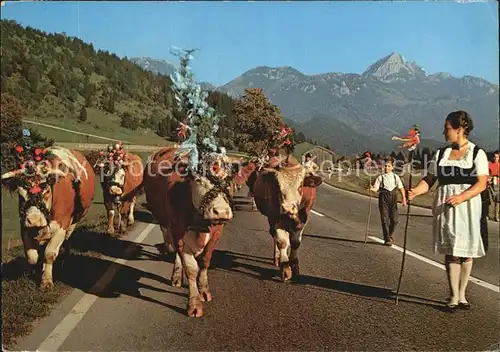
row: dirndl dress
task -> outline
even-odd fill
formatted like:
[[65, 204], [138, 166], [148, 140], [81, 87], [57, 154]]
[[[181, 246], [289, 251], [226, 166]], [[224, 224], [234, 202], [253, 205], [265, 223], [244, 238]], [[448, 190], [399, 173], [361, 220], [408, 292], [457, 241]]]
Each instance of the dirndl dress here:
[[465, 191], [477, 182], [477, 176], [488, 175], [488, 160], [485, 152], [470, 141], [468, 149], [462, 160], [448, 160], [451, 150], [451, 146], [439, 149], [429, 167], [429, 173], [438, 177], [439, 184], [433, 202], [433, 224], [434, 252], [457, 257], [468, 257], [477, 258], [486, 255], [481, 235], [480, 225], [482, 209], [482, 200], [480, 194], [454, 207], [448, 205], [444, 202], [448, 197], [459, 194]]

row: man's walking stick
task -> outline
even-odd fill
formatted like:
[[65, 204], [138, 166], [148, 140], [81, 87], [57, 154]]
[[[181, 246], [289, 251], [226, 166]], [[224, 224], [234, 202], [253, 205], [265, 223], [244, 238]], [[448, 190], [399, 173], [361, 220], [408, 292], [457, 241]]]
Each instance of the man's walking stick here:
[[[400, 273], [397, 289], [396, 298], [395, 303], [398, 304], [400, 288], [404, 268], [406, 252], [407, 242], [407, 233], [409, 221], [410, 209], [410, 202], [407, 196], [407, 211], [405, 229], [404, 233], [404, 237], [403, 254]], [[409, 156], [410, 166], [410, 170], [409, 181], [408, 192], [411, 188], [412, 186], [412, 175], [413, 155], [413, 151], [410, 151]]]
[[371, 171], [370, 169], [369, 176], [369, 186], [368, 190], [369, 194], [369, 202], [368, 217], [366, 225], [365, 234], [365, 244], [367, 243], [367, 239], [369, 230], [369, 226], [371, 218], [371, 198], [372, 200], [371, 193]]

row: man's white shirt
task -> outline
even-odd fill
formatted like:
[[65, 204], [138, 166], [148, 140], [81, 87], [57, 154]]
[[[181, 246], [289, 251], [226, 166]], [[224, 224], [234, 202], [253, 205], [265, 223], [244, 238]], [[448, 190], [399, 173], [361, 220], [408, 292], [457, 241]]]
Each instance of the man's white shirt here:
[[404, 187], [404, 186], [399, 176], [395, 174], [392, 172], [388, 173], [385, 173], [381, 175], [378, 176], [373, 186], [376, 191], [378, 191], [382, 183], [382, 179], [383, 179], [384, 189], [391, 191], [397, 188], [399, 189]]

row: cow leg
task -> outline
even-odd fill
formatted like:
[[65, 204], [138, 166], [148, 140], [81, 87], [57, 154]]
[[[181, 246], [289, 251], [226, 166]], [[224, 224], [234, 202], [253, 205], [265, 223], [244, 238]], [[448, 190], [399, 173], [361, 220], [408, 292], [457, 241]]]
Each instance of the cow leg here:
[[199, 278], [199, 285], [200, 297], [202, 301], [210, 302], [212, 300], [212, 296], [209, 288], [208, 279], [208, 268], [204, 267], [202, 267], [200, 271]]
[[38, 247], [34, 240], [30, 237], [27, 230], [21, 225], [22, 240], [24, 245], [27, 260], [30, 265], [36, 265], [38, 261], [39, 254], [38, 253]]
[[55, 222], [51, 222], [49, 226], [53, 234], [47, 245], [45, 251], [42, 276], [41, 283], [41, 288], [44, 290], [48, 290], [52, 289], [54, 285], [53, 280], [52, 271], [54, 262], [56, 259], [59, 252], [60, 248], [64, 241], [66, 236], [66, 232]]
[[108, 220], [107, 229], [107, 233], [112, 234], [114, 233], [114, 220], [115, 210], [114, 210], [111, 205], [111, 209], [108, 208], [108, 206], [105, 207], [109, 210], [107, 210]]
[[74, 231], [77, 225], [78, 224], [73, 224], [71, 225], [70, 225], [66, 232], [65, 241], [63, 241], [62, 248], [58, 253], [60, 264], [60, 269], [63, 269], [66, 261], [70, 256], [71, 249], [71, 245], [69, 241], [69, 239]]
[[199, 287], [202, 301], [210, 302], [212, 299], [212, 294], [211, 294], [208, 282], [208, 271], [210, 264], [213, 252], [217, 245], [221, 237], [222, 231], [217, 232], [213, 232], [212, 234], [204, 234], [209, 237], [202, 238], [200, 235], [200, 240], [204, 242], [198, 242], [199, 248], [204, 247], [204, 251], [200, 261], [202, 263], [200, 272], [199, 281]]
[[178, 250], [174, 253], [176, 253], [174, 265], [172, 272], [171, 279], [171, 283], [173, 287], [181, 287], [182, 285], [182, 276], [183, 264], [181, 259], [181, 255]]
[[193, 317], [203, 317], [203, 304], [197, 284], [197, 280], [199, 271], [198, 263], [194, 255], [188, 246], [185, 246], [181, 254], [182, 258], [183, 265], [185, 269], [188, 281], [189, 287], [189, 299], [187, 307], [187, 312], [188, 316]]
[[134, 224], [135, 222], [134, 213], [134, 209], [136, 202], [136, 197], [133, 197], [133, 198], [130, 202], [128, 218], [128, 226], [130, 226]]
[[292, 272], [292, 276], [296, 276], [300, 274], [299, 263], [298, 253], [300, 245], [301, 245], [302, 235], [303, 230], [299, 230], [301, 231], [295, 231], [297, 232], [291, 234], [290, 239], [291, 248], [290, 259], [290, 263]]
[[280, 259], [281, 257], [280, 250], [278, 247], [277, 238], [275, 237], [273, 237], [273, 243], [274, 251], [273, 255], [274, 261], [274, 265], [277, 267], [281, 266], [280, 265], [281, 260]]
[[171, 230], [169, 227], [165, 227], [160, 225], [160, 228], [162, 232], [164, 242], [163, 244], [159, 246], [159, 251], [160, 251], [162, 255], [164, 255], [168, 252], [172, 253], [176, 251], [175, 250], [173, 244], [173, 238]]
[[273, 239], [273, 262], [275, 266], [279, 267], [280, 265], [280, 251], [278, 247], [277, 240], [276, 222], [272, 221], [273, 220], [268, 219], [269, 227], [269, 232]]
[[291, 279], [292, 274], [289, 261], [288, 254], [288, 250], [290, 243], [289, 234], [285, 231], [281, 229], [277, 229], [277, 233], [276, 240], [280, 255], [280, 264], [282, 280], [285, 282]]

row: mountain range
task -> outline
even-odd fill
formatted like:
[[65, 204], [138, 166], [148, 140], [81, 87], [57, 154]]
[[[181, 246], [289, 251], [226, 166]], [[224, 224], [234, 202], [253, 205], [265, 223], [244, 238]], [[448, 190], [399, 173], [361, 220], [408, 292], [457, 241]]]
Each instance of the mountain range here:
[[[487, 150], [498, 149], [499, 141], [498, 109], [499, 86], [480, 78], [472, 76], [456, 77], [444, 72], [429, 74], [418, 64], [408, 61], [400, 54], [394, 52], [370, 65], [362, 74], [334, 72], [312, 75], [307, 75], [290, 66], [278, 67], [260, 66], [249, 70], [226, 84], [217, 87], [205, 82], [201, 83], [204, 89], [221, 91], [233, 97], [241, 96], [246, 88], [261, 87], [272, 103], [279, 106], [287, 121], [297, 130], [340, 153], [357, 153], [365, 150], [392, 151], [398, 146], [390, 137], [394, 135], [404, 135], [413, 124], [420, 126], [423, 147], [435, 148], [443, 145], [442, 131], [445, 117], [450, 112], [461, 109], [471, 113], [475, 126], [470, 139]], [[170, 74], [175, 66], [168, 61], [149, 58], [135, 58], [131, 60], [144, 68], [157, 73]]]

